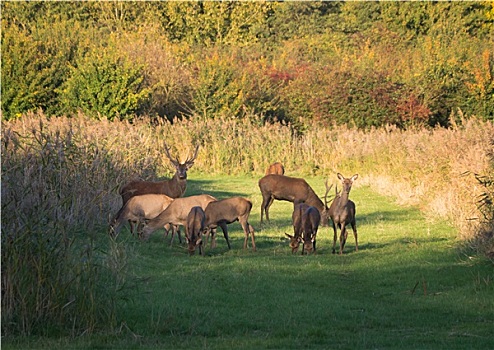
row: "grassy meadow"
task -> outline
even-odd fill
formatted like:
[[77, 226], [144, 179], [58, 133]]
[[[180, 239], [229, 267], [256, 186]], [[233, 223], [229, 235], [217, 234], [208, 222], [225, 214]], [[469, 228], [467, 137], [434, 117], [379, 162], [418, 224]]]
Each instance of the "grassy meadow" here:
[[[185, 120], [161, 124], [97, 121], [81, 116], [74, 118], [49, 118], [39, 113], [2, 123], [2, 347], [7, 348], [414, 348], [493, 348], [492, 328], [494, 324], [492, 242], [488, 235], [475, 246], [467, 242], [478, 235], [482, 214], [476, 203], [484, 190], [473, 174], [492, 175], [493, 124], [466, 118], [463, 124], [451, 129], [377, 129], [361, 131], [347, 127], [316, 127], [295, 135], [289, 125], [256, 123], [232, 120]], [[172, 176], [170, 165], [162, 153], [164, 141], [183, 160], [198, 142], [201, 146], [197, 160], [189, 172], [187, 195], [206, 192], [220, 198], [241, 194], [254, 202], [250, 222], [256, 230], [257, 253], [242, 250], [243, 234], [238, 224], [230, 225], [232, 248], [229, 252], [220, 233], [215, 250], [206, 249], [206, 257], [189, 257], [184, 245], [169, 246], [168, 239], [156, 232], [148, 242], [139, 242], [125, 230], [113, 241], [106, 235], [108, 218], [120, 208], [119, 185], [135, 177], [154, 179]], [[311, 256], [292, 255], [283, 232], [291, 232], [291, 203], [275, 202], [270, 209], [271, 223], [259, 226], [261, 196], [257, 183], [270, 161], [284, 162], [287, 175], [304, 177], [319, 195], [324, 194], [324, 179], [336, 184], [336, 171], [348, 176], [360, 174], [349, 197], [356, 203], [360, 251], [355, 254], [353, 237], [350, 232], [344, 256], [331, 255], [332, 235], [325, 226], [318, 231], [318, 254]]]
[[[350, 233], [343, 257], [331, 254], [332, 236], [329, 227], [322, 227], [318, 234], [318, 254], [309, 256], [292, 255], [283, 232], [291, 232], [291, 203], [275, 201], [271, 208], [272, 221], [261, 228], [259, 223], [261, 198], [257, 186], [257, 178], [249, 176], [204, 176], [192, 171], [187, 194], [208, 193], [221, 198], [238, 194], [250, 198], [254, 204], [250, 220], [256, 231], [257, 252], [242, 249], [243, 233], [238, 222], [229, 226], [232, 250], [228, 250], [221, 233], [215, 250], [207, 248], [205, 257], [197, 256], [189, 257], [185, 245], [180, 245], [176, 239], [172, 248], [160, 232], [156, 232], [147, 243], [140, 242], [126, 229], [112, 242], [102, 231], [98, 233], [97, 244], [100, 251], [126, 252], [124, 281], [117, 301], [115, 334], [98, 333], [92, 336], [52, 338], [23, 338], [2, 343], [5, 348], [203, 348], [294, 348], [434, 348], [439, 349], [490, 348], [494, 346], [492, 331], [494, 324], [494, 276], [491, 263], [481, 257], [464, 255], [457, 247], [457, 230], [444, 220], [427, 219], [417, 208], [401, 206], [356, 182], [349, 197], [356, 202], [360, 249], [356, 254], [353, 237]], [[309, 182], [318, 194], [324, 191], [323, 177], [310, 177]]]

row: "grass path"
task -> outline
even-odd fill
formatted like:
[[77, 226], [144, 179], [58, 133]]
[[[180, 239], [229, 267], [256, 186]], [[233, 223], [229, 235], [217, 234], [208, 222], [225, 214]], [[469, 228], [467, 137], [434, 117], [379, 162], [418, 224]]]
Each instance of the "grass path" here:
[[[125, 229], [119, 237], [120, 243], [129, 246], [132, 272], [140, 281], [126, 291], [127, 301], [121, 301], [119, 336], [94, 336], [69, 343], [72, 348], [147, 348], [280, 349], [323, 348], [354, 349], [358, 348], [397, 349], [494, 349], [494, 266], [480, 258], [472, 258], [461, 254], [457, 248], [456, 232], [447, 222], [427, 221], [417, 209], [400, 207], [388, 198], [377, 195], [368, 188], [356, 185], [349, 196], [357, 205], [357, 223], [359, 234], [359, 252], [355, 253], [353, 235], [349, 235], [344, 256], [331, 255], [332, 235], [328, 227], [321, 228], [318, 234], [318, 254], [310, 256], [292, 255], [283, 233], [291, 231], [291, 203], [275, 201], [270, 212], [272, 221], [260, 230], [259, 222], [261, 198], [256, 179], [248, 177], [226, 177], [204, 178], [190, 181], [187, 195], [205, 192], [221, 198], [238, 194], [250, 198], [254, 204], [250, 221], [256, 230], [257, 253], [242, 250], [243, 233], [238, 222], [229, 226], [233, 250], [229, 251], [221, 234], [215, 250], [206, 249], [206, 257], [188, 256], [185, 248], [176, 241], [172, 248], [159, 232], [146, 243], [137, 242]], [[323, 194], [323, 178], [308, 180], [318, 194]]]

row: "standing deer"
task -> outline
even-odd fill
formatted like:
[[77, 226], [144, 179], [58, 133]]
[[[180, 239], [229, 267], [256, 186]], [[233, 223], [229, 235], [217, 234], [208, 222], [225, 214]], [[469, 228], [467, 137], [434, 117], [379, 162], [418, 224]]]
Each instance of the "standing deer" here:
[[280, 175], [284, 175], [285, 170], [283, 164], [279, 162], [276, 162], [272, 164], [266, 169], [266, 171], [265, 175], [274, 174]]
[[[338, 172], [337, 177], [341, 182], [343, 187], [341, 193], [335, 197], [335, 198], [329, 209], [329, 214], [331, 218], [334, 234], [333, 248], [332, 253], [335, 254], [335, 246], [337, 238], [337, 228], [341, 229], [340, 236], [340, 244], [339, 255], [343, 253], [344, 246], [348, 235], [346, 227], [349, 223], [351, 225], [355, 239], [356, 246], [354, 250], [358, 251], [358, 240], [355, 215], [356, 213], [355, 203], [349, 199], [349, 194], [354, 181], [358, 178], [358, 174], [353, 175], [351, 178], [346, 178]], [[328, 184], [326, 180], [326, 189]]]
[[295, 254], [298, 250], [300, 244], [302, 240], [303, 229], [302, 224], [302, 217], [304, 213], [309, 207], [309, 205], [302, 203], [294, 203], [294, 210], [292, 214], [292, 222], [294, 230], [294, 234], [293, 236], [286, 233], [285, 234], [290, 240], [289, 244], [292, 250], [292, 254]]
[[198, 153], [199, 145], [197, 145], [194, 153], [191, 158], [188, 157], [185, 162], [181, 163], [177, 158], [173, 159], [169, 152], [169, 147], [165, 144], [165, 154], [177, 171], [172, 178], [167, 180], [155, 182], [147, 181], [132, 181], [121, 188], [120, 193], [124, 204], [133, 196], [152, 193], [153, 194], [165, 194], [172, 198], [177, 198], [182, 197], [186, 190], [187, 178], [187, 172], [193, 165]]
[[263, 221], [263, 213], [266, 212], [266, 220], [269, 220], [269, 208], [275, 199], [280, 200], [289, 201], [295, 203], [305, 203], [318, 209], [322, 218], [322, 226], [328, 225], [329, 221], [329, 209], [327, 205], [327, 196], [329, 189], [327, 188], [324, 198], [325, 202], [324, 204], [304, 179], [298, 178], [294, 178], [282, 175], [277, 175], [271, 174], [265, 176], [259, 180], [259, 187], [261, 191], [263, 199], [261, 206], [261, 225]]
[[233, 197], [209, 203], [205, 210], [206, 216], [206, 225], [212, 237], [211, 248], [214, 248], [216, 244], [216, 230], [218, 225], [222, 230], [229, 249], [231, 249], [228, 234], [227, 225], [238, 220], [242, 227], [245, 234], [245, 236], [243, 248], [246, 249], [249, 235], [251, 235], [252, 249], [254, 252], [256, 249], [254, 231], [253, 227], [248, 223], [248, 219], [252, 206], [252, 202], [246, 198], [238, 197]]
[[203, 234], [206, 228], [205, 224], [206, 216], [204, 210], [200, 206], [196, 206], [192, 208], [187, 217], [186, 234], [186, 238], [188, 245], [188, 250], [190, 255], [193, 255], [195, 253], [196, 247], [199, 247], [199, 254], [204, 255], [202, 239]]
[[144, 194], [146, 195], [135, 196], [129, 199], [118, 212], [112, 221], [109, 228], [109, 232], [113, 237], [119, 234], [121, 227], [125, 221], [129, 221], [131, 224], [131, 233], [134, 234], [134, 224], [138, 225], [145, 220], [154, 219], [172, 203], [173, 199], [164, 194]]
[[[216, 198], [206, 194], [177, 198], [160, 214], [155, 218], [149, 221], [143, 229], [143, 240], [148, 240], [151, 234], [158, 229], [162, 228], [167, 224], [173, 225], [175, 227], [180, 226], [185, 226], [187, 222], [187, 218], [192, 208], [199, 205], [204, 211], [210, 202], [216, 201]], [[173, 244], [174, 232], [172, 234], [171, 245]]]

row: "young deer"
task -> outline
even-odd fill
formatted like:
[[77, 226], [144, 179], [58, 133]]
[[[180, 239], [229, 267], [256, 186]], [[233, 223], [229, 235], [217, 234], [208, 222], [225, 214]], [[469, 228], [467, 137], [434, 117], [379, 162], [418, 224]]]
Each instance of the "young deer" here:
[[276, 162], [272, 164], [266, 169], [266, 171], [265, 175], [274, 174], [280, 175], [284, 175], [285, 170], [283, 164], [279, 162]]
[[169, 152], [169, 147], [165, 144], [165, 154], [177, 171], [172, 178], [167, 180], [155, 182], [149, 181], [132, 181], [121, 188], [120, 192], [123, 202], [123, 206], [133, 196], [145, 194], [164, 194], [172, 198], [178, 198], [183, 196], [185, 192], [187, 183], [187, 172], [193, 165], [198, 153], [199, 145], [197, 145], [194, 153], [191, 158], [187, 158], [185, 162], [181, 163], [177, 158], [173, 159]]
[[197, 246], [199, 249], [199, 254], [204, 256], [204, 251], [202, 239], [204, 233], [206, 228], [205, 224], [206, 216], [204, 210], [200, 206], [196, 206], [191, 209], [188, 215], [187, 219], [186, 232], [186, 238], [188, 245], [188, 250], [190, 255], [194, 255]]
[[309, 206], [305, 211], [302, 216], [303, 242], [303, 246], [302, 253], [310, 254], [316, 251], [316, 237], [321, 218], [319, 211], [315, 207]]
[[246, 249], [249, 235], [251, 235], [252, 249], [254, 251], [256, 250], [254, 230], [248, 221], [252, 206], [252, 202], [246, 198], [240, 197], [233, 197], [209, 203], [205, 210], [206, 216], [206, 225], [208, 228], [208, 233], [211, 232], [212, 239], [211, 244], [211, 248], [215, 247], [216, 243], [215, 239], [217, 226], [219, 226], [222, 230], [229, 249], [231, 248], [228, 235], [227, 225], [236, 221], [239, 221], [243, 229], [245, 236], [243, 248]]
[[[338, 172], [337, 177], [341, 182], [343, 187], [341, 193], [335, 197], [335, 198], [329, 209], [329, 214], [331, 218], [334, 234], [333, 248], [332, 253], [335, 254], [335, 246], [337, 238], [337, 228], [340, 228], [340, 244], [339, 255], [343, 253], [344, 246], [348, 235], [346, 227], [349, 223], [351, 225], [354, 234], [356, 246], [354, 250], [358, 251], [358, 240], [355, 215], [356, 213], [355, 203], [349, 199], [349, 195], [353, 182], [358, 178], [358, 174], [353, 175], [351, 178], [346, 178]], [[326, 189], [328, 184], [326, 180]]]
[[294, 234], [293, 236], [286, 233], [285, 234], [290, 240], [289, 246], [292, 250], [292, 254], [295, 254], [298, 250], [299, 246], [303, 239], [302, 237], [303, 233], [302, 220], [303, 213], [309, 208], [309, 205], [302, 203], [294, 203], [294, 210], [292, 214], [292, 222], [294, 230]]

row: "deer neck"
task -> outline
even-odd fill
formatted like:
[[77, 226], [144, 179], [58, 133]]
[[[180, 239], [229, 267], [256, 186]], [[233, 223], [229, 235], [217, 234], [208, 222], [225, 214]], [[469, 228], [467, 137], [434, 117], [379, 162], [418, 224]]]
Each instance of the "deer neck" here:
[[187, 183], [187, 179], [185, 178], [180, 179], [178, 173], [175, 173], [175, 174], [172, 179], [175, 184], [176, 182], [177, 188], [179, 188], [181, 191], [180, 197], [181, 196], [185, 193]]
[[338, 196], [337, 210], [340, 211], [344, 210], [349, 200], [349, 191], [342, 190], [342, 191], [339, 197]]

